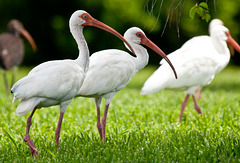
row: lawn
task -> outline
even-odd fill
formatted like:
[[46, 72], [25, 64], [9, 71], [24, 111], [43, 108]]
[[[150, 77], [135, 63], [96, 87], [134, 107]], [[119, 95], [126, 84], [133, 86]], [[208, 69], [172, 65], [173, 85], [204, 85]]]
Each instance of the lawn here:
[[[58, 106], [37, 110], [33, 118], [33, 124], [30, 130], [30, 135], [38, 150], [38, 155], [32, 159], [29, 148], [23, 140], [26, 126], [26, 120], [29, 114], [22, 117], [16, 117], [15, 110], [19, 101], [12, 104], [12, 95], [6, 98], [3, 84], [0, 86], [0, 109], [1, 113], [0, 120], [0, 162], [91, 162], [240, 162], [240, 109], [239, 105], [240, 101], [239, 97], [240, 87], [240, 67], [230, 66], [218, 74], [210, 85], [203, 88], [199, 104], [205, 116], [198, 115], [194, 108], [192, 99], [190, 99], [183, 116], [182, 123], [178, 123], [181, 104], [185, 97], [184, 92], [176, 92], [164, 90], [152, 95], [146, 96], [140, 96], [140, 91], [144, 82], [156, 68], [150, 66], [139, 72], [132, 80], [126, 88], [121, 91], [114, 97], [109, 110], [106, 129], [106, 144], [101, 143], [96, 126], [96, 111], [94, 103], [92, 99], [84, 98], [78, 98], [73, 100], [70, 104], [64, 116], [60, 140], [60, 148], [57, 149], [54, 137], [60, 110]], [[26, 68], [19, 68], [18, 79], [26, 75], [30, 69]], [[0, 80], [3, 83], [2, 76]]]

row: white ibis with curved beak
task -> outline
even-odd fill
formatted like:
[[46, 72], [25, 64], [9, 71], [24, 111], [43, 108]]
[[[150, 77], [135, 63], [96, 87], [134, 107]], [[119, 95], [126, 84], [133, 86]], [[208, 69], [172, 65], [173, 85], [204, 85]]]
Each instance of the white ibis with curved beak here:
[[185, 91], [187, 95], [181, 107], [181, 112], [179, 117], [179, 121], [181, 122], [182, 116], [188, 100], [191, 94], [194, 101], [194, 105], [196, 110], [199, 114], [202, 114], [201, 110], [197, 103], [194, 93], [198, 88], [206, 85], [213, 80], [214, 76], [224, 68], [225, 68], [229, 61], [230, 57], [230, 53], [226, 43], [231, 44], [240, 54], [240, 46], [234, 40], [231, 36], [228, 29], [221, 25], [215, 25], [212, 30], [210, 36], [203, 36], [195, 37], [190, 40], [192, 42], [187, 42], [179, 49], [168, 55], [176, 69], [178, 76], [177, 81], [172, 74], [168, 65], [163, 61], [160, 62], [161, 66], [149, 77], [142, 88], [141, 94], [144, 95], [151, 94], [159, 91], [163, 89], [170, 89], [174, 90]]
[[29, 130], [31, 125], [31, 119], [37, 108], [46, 107], [56, 105], [60, 105], [60, 115], [57, 128], [55, 134], [56, 143], [59, 148], [59, 140], [62, 121], [65, 112], [69, 104], [74, 97], [77, 93], [82, 85], [86, 73], [88, 68], [89, 58], [89, 52], [87, 44], [85, 39], [83, 35], [83, 30], [84, 26], [94, 26], [109, 32], [115, 35], [123, 41], [130, 46], [124, 38], [116, 31], [110, 27], [95, 19], [91, 15], [86, 12], [82, 10], [78, 10], [72, 14], [69, 22], [70, 30], [72, 34], [78, 45], [79, 55], [77, 59], [73, 60], [58, 60], [46, 62], [39, 65], [31, 70], [28, 75], [24, 77], [14, 84], [11, 90], [14, 95], [13, 103], [17, 99], [21, 99], [21, 101], [16, 109], [16, 113], [18, 116], [22, 116], [33, 110], [27, 120], [26, 135], [25, 133], [24, 141], [27, 142], [30, 148], [32, 156], [38, 152], [33, 142], [30, 138], [29, 134]]
[[9, 88], [7, 79], [5, 71], [11, 69], [13, 66], [12, 72], [12, 76], [11, 87], [13, 84], [15, 79], [16, 67], [17, 66], [19, 66], [22, 62], [24, 55], [24, 46], [23, 41], [20, 36], [20, 34], [22, 35], [28, 40], [34, 51], [38, 50], [37, 49], [36, 45], [33, 39], [30, 34], [26, 31], [23, 25], [20, 21], [13, 19], [8, 24], [8, 32], [0, 35], [0, 66], [2, 67], [3, 71], [3, 77], [6, 90], [7, 94], [9, 94]]
[[[114, 95], [128, 84], [131, 79], [138, 71], [146, 66], [148, 62], [149, 57], [146, 49], [140, 45], [145, 45], [152, 49], [166, 60], [169, 64], [173, 70], [176, 77], [177, 77], [175, 70], [170, 61], [160, 48], [157, 47], [153, 42], [148, 39], [142, 30], [136, 27], [132, 27], [125, 32], [124, 37], [130, 44], [133, 48], [136, 54], [136, 57], [130, 55], [124, 51], [113, 49], [106, 50], [100, 51], [95, 53], [90, 56], [89, 69], [87, 73], [82, 86], [78, 92], [77, 96], [89, 97], [94, 98], [97, 111], [97, 126], [101, 140], [102, 140], [104, 144], [105, 136], [105, 129], [108, 110], [111, 101]], [[102, 98], [106, 98], [104, 114], [100, 123], [100, 107]]]

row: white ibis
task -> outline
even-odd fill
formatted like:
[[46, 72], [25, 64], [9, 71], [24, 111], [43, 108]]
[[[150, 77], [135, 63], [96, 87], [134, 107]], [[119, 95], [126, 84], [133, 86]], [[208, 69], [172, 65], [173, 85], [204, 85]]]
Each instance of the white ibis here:
[[[213, 19], [209, 24], [209, 29], [208, 27], [209, 35], [210, 35], [214, 27], [218, 25], [222, 25], [223, 27], [224, 23], [219, 19]], [[197, 89], [196, 92], [196, 97], [199, 98], [200, 98], [200, 95], [202, 87], [201, 87]], [[233, 54], [234, 53], [234, 49], [230, 46], [230, 53]], [[190, 42], [190, 45], [191, 43], [192, 45], [191, 40], [187, 41], [188, 45]], [[200, 42], [196, 42], [196, 43], [201, 44]], [[210, 85], [210, 82], [209, 83]]]
[[72, 34], [78, 45], [79, 53], [79, 57], [75, 60], [58, 60], [46, 62], [39, 65], [31, 70], [28, 75], [24, 77], [14, 84], [11, 90], [14, 95], [13, 103], [17, 99], [21, 99], [21, 101], [16, 109], [16, 113], [18, 116], [22, 116], [33, 110], [27, 120], [26, 135], [25, 133], [24, 141], [29, 145], [32, 155], [37, 154], [37, 150], [33, 142], [30, 138], [29, 134], [29, 130], [31, 125], [31, 119], [37, 108], [46, 107], [60, 104], [60, 115], [57, 128], [55, 134], [55, 136], [57, 147], [59, 147], [59, 140], [62, 121], [65, 112], [69, 104], [73, 98], [79, 90], [82, 85], [86, 73], [88, 68], [89, 58], [89, 52], [87, 44], [85, 39], [83, 35], [83, 30], [84, 26], [94, 26], [101, 29], [105, 30], [115, 35], [125, 42], [129, 45], [122, 35], [121, 35], [110, 27], [95, 19], [91, 15], [86, 12], [82, 10], [78, 10], [72, 14], [69, 22], [70, 30]]
[[[119, 50], [113, 49], [100, 51], [95, 53], [90, 56], [89, 69], [87, 73], [82, 86], [76, 96], [90, 97], [94, 99], [97, 111], [97, 126], [100, 137], [104, 144], [105, 136], [105, 129], [108, 110], [110, 103], [112, 99], [115, 94], [126, 86], [134, 75], [141, 69], [147, 65], [149, 57], [147, 51], [141, 44], [147, 46], [153, 50], [165, 59], [170, 65], [173, 70], [176, 77], [177, 77], [175, 70], [170, 61], [160, 48], [157, 47], [153, 42], [148, 39], [142, 30], [136, 27], [132, 27], [125, 32], [124, 37], [130, 44], [133, 48], [136, 53], [136, 57], [131, 56], [127, 52]], [[102, 98], [106, 99], [105, 104], [105, 108], [102, 120], [100, 123], [100, 107]]]
[[196, 111], [200, 114], [202, 114], [201, 110], [197, 103], [194, 93], [198, 88], [208, 84], [213, 80], [214, 76], [224, 68], [228, 63], [230, 58], [230, 54], [227, 45], [227, 43], [232, 45], [239, 53], [240, 51], [240, 46], [234, 40], [231, 36], [228, 29], [222, 25], [218, 25], [213, 28], [210, 36], [201, 36], [195, 37], [191, 39], [187, 42], [179, 49], [168, 55], [176, 69], [178, 75], [178, 79], [176, 80], [169, 70], [169, 66], [163, 61], [160, 62], [161, 66], [149, 77], [142, 88], [141, 94], [144, 95], [151, 94], [159, 91], [163, 89], [170, 89], [174, 90], [185, 91], [187, 95], [181, 107], [181, 112], [179, 117], [179, 121], [181, 122], [182, 116], [188, 100], [190, 95], [192, 95]]
[[3, 77], [7, 94], [9, 93], [9, 88], [7, 79], [5, 71], [11, 69], [13, 66], [12, 72], [12, 76], [11, 87], [13, 84], [15, 79], [16, 67], [17, 66], [19, 66], [22, 62], [24, 55], [24, 46], [23, 41], [20, 36], [21, 33], [27, 40], [28, 40], [32, 47], [35, 52], [37, 49], [36, 45], [33, 39], [29, 33], [25, 30], [23, 25], [20, 21], [13, 19], [15, 20], [11, 20], [8, 24], [8, 32], [0, 35], [0, 66], [2, 67], [3, 71]]

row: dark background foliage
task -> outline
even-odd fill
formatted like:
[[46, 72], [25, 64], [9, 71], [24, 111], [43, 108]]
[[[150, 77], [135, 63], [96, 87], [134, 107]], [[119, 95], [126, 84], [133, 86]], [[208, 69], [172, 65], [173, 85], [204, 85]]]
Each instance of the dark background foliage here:
[[[167, 54], [177, 49], [186, 41], [192, 37], [200, 35], [208, 35], [208, 23], [197, 18], [191, 20], [189, 16], [189, 11], [196, 3], [205, 2], [209, 5], [210, 14], [212, 18], [218, 18], [222, 20], [227, 28], [229, 28], [234, 39], [240, 43], [240, 0], [234, 0], [223, 1], [215, 0], [202, 1], [194, 0], [172, 0], [168, 1], [164, 0], [87, 0], [43, 0], [39, 1], [29, 0], [5, 0], [0, 2], [0, 14], [1, 18], [0, 25], [0, 32], [6, 32], [6, 26], [10, 19], [19, 19], [35, 40], [38, 47], [38, 52], [34, 54], [29, 44], [25, 43], [25, 56], [23, 64], [31, 66], [50, 60], [59, 59], [76, 58], [78, 54], [77, 46], [69, 30], [68, 22], [71, 15], [74, 11], [81, 9], [86, 11], [99, 20], [112, 27], [122, 34], [129, 28], [133, 26], [137, 26], [144, 30], [145, 34]], [[127, 50], [119, 39], [104, 31], [92, 27], [88, 27], [83, 31], [91, 53], [105, 49], [118, 49]], [[161, 58], [149, 49], [150, 64], [158, 64]], [[239, 54], [235, 53], [236, 54], [232, 59], [232, 63], [240, 64], [240, 58]]]

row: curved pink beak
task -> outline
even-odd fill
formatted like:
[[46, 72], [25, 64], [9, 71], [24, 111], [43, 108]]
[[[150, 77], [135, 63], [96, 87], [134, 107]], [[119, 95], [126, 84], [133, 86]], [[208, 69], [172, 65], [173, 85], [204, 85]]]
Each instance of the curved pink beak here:
[[115, 35], [116, 36], [124, 42], [125, 42], [135, 56], [135, 53], [132, 47], [131, 46], [123, 36], [115, 30], [107, 25], [95, 19], [88, 14], [88, 18], [89, 16], [88, 20], [85, 21], [87, 22], [82, 25], [85, 26], [93, 26], [104, 30]]
[[177, 74], [174, 67], [171, 62], [163, 51], [149, 39], [144, 35], [143, 36], [141, 39], [141, 44], [145, 45], [150, 48], [157, 53], [168, 62], [168, 63], [171, 67], [174, 73], [176, 80], [177, 78]]
[[38, 51], [37, 50], [37, 47], [33, 39], [29, 33], [24, 29], [22, 28], [20, 31], [20, 32], [29, 42], [32, 47], [34, 52]]
[[234, 52], [232, 48], [233, 48], [237, 51], [238, 51], [239, 54], [240, 52], [240, 47], [238, 43], [234, 40], [230, 34], [230, 32], [228, 31], [226, 32], [227, 38], [228, 36], [227, 42], [229, 46], [231, 54], [234, 54]]

